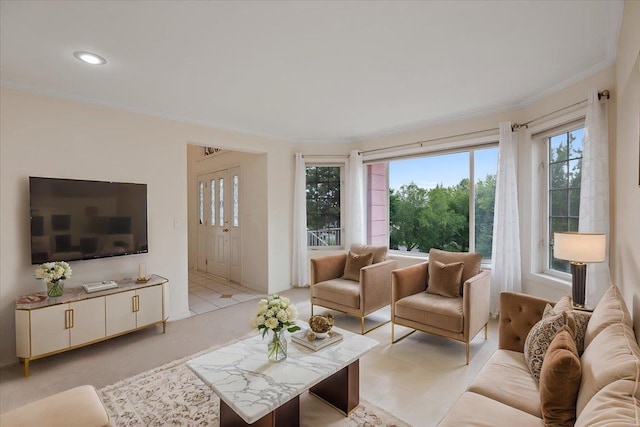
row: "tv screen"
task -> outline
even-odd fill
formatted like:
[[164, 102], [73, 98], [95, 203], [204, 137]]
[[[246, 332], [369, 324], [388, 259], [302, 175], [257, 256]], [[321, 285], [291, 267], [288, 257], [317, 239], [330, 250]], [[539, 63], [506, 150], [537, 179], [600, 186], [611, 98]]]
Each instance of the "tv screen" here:
[[147, 225], [147, 184], [125, 183], [34, 177], [30, 177], [31, 257], [32, 265], [53, 261], [69, 261], [135, 254], [148, 252]]

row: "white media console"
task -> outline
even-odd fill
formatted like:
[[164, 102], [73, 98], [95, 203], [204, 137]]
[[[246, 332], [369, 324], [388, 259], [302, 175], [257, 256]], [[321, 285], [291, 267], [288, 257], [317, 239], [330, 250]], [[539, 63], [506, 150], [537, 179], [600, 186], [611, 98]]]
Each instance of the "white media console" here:
[[166, 278], [152, 274], [146, 283], [137, 283], [135, 279], [124, 279], [116, 281], [119, 287], [89, 294], [82, 288], [65, 288], [62, 296], [54, 298], [46, 298], [40, 294], [24, 296], [16, 299], [15, 319], [16, 323], [16, 349], [18, 358], [24, 363], [23, 372], [25, 377], [29, 375], [29, 361], [88, 345], [137, 330], [151, 325], [162, 324], [164, 334], [167, 320], [164, 307]]

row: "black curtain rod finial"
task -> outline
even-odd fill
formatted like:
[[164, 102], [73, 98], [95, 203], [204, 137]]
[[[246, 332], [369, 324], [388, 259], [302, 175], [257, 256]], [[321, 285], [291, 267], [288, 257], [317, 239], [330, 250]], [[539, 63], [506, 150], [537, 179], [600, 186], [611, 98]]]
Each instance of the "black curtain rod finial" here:
[[610, 98], [610, 94], [609, 90], [603, 90], [605, 91], [598, 92], [598, 99], [601, 100], [602, 98], [606, 98], [608, 101]]

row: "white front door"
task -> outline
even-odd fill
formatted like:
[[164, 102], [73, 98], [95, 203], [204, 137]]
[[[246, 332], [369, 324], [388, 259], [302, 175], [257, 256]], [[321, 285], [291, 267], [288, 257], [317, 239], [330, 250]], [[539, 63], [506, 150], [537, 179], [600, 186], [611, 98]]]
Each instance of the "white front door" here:
[[198, 269], [218, 276], [225, 279], [241, 282], [240, 245], [239, 188], [239, 166], [203, 175], [198, 177], [199, 207], [198, 236]]

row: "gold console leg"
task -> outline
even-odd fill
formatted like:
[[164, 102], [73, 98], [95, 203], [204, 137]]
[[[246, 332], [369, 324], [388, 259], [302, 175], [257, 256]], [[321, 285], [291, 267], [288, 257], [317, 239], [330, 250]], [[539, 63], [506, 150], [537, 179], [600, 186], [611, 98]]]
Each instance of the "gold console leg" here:
[[488, 328], [488, 323], [486, 323], [484, 327], [484, 335], [485, 341], [488, 337], [488, 332], [487, 334]]
[[25, 358], [19, 358], [20, 362], [23, 363], [23, 375], [24, 377], [28, 377], [29, 375], [29, 359]]

